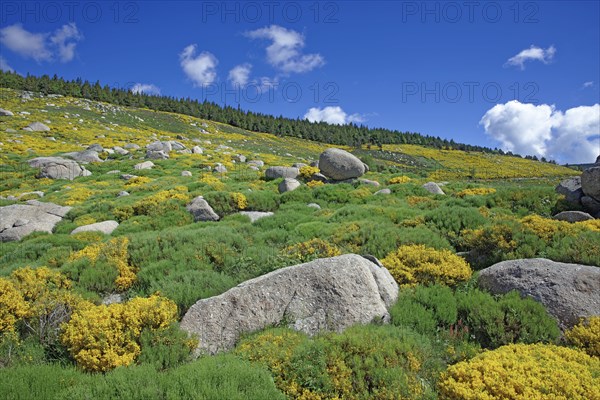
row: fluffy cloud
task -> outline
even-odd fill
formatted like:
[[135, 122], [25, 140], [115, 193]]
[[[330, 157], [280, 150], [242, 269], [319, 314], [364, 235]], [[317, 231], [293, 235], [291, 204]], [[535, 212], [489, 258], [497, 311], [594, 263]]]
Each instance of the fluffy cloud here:
[[24, 29], [21, 24], [16, 24], [0, 29], [0, 43], [10, 50], [20, 55], [25, 58], [32, 58], [38, 62], [47, 61], [52, 61], [57, 58], [62, 62], [69, 62], [74, 58], [77, 43], [84, 38], [74, 23], [70, 23], [62, 26], [53, 33], [33, 33]]
[[548, 47], [550, 48], [545, 49], [538, 47], [532, 45], [529, 49], [525, 49], [516, 55], [508, 59], [505, 66], [518, 66], [521, 70], [525, 69], [525, 62], [535, 60], [543, 62], [545, 64], [549, 63], [553, 58], [556, 52], [556, 48], [553, 46]]
[[141, 93], [143, 93], [151, 95], [160, 95], [160, 88], [152, 84], [149, 84], [137, 83], [131, 88], [131, 92], [136, 94]]
[[269, 39], [272, 43], [266, 48], [267, 57], [267, 61], [274, 67], [285, 73], [301, 73], [310, 71], [325, 64], [324, 58], [319, 54], [302, 54], [301, 51], [305, 44], [305, 39], [303, 35], [296, 31], [287, 29], [276, 24], [271, 26], [244, 33], [246, 36], [253, 39]]
[[238, 65], [233, 68], [229, 72], [228, 78], [234, 86], [242, 87], [247, 85], [252, 66], [251, 64], [246, 63], [244, 64]]
[[74, 23], [69, 23], [71, 24], [64, 25], [53, 34], [50, 39], [51, 43], [56, 46], [61, 62], [68, 62], [74, 59], [76, 43], [84, 37], [81, 34]]
[[216, 69], [218, 62], [217, 58], [212, 54], [208, 52], [203, 52], [196, 56], [197, 44], [193, 44], [186, 47], [179, 56], [180, 56], [180, 65], [187, 76], [194, 84], [194, 86], [207, 86], [214, 82], [217, 76]]
[[0, 70], [10, 72], [14, 72], [14, 70], [8, 63], [4, 57], [0, 56]]
[[538, 105], [524, 104], [514, 100], [493, 107], [485, 113], [480, 122], [487, 134], [500, 143], [504, 150], [554, 159], [562, 163], [583, 163], [594, 162], [600, 151], [600, 105], [584, 106], [568, 109], [564, 113], [553, 106], [544, 104]]
[[594, 87], [594, 81], [587, 81], [583, 83], [582, 87], [583, 89], [588, 88]]
[[303, 117], [311, 122], [328, 122], [326, 123], [341, 125], [351, 123], [359, 123], [364, 122], [364, 118], [359, 114], [348, 115], [340, 106], [328, 106], [322, 109], [314, 107], [309, 109]]

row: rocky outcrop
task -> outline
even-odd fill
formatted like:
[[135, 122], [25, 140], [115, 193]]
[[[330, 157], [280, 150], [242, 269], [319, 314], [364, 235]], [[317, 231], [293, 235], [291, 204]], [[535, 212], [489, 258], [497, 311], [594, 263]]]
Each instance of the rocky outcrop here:
[[38, 157], [28, 161], [29, 165], [34, 168], [39, 168], [40, 172], [37, 176], [38, 178], [65, 179], [72, 180], [78, 177], [91, 175], [91, 173], [75, 161], [66, 159], [59, 157]]
[[23, 204], [16, 204], [3, 207], [0, 207], [0, 242], [17, 241], [35, 231], [52, 233], [54, 227], [71, 209], [71, 207], [65, 207], [50, 203], [46, 203], [35, 200], [30, 200]]
[[362, 161], [352, 154], [343, 150], [335, 148], [330, 148], [321, 153], [318, 166], [322, 174], [334, 180], [340, 181], [359, 177], [365, 174], [368, 170], [368, 168]]
[[561, 329], [569, 328], [578, 323], [580, 318], [600, 314], [600, 268], [591, 266], [561, 263], [539, 258], [504, 261], [480, 271], [478, 281], [479, 285], [495, 294], [516, 290], [523, 296], [529, 296], [541, 303], [545, 306], [548, 312], [558, 320]]
[[94, 150], [88, 150], [84, 150], [79, 152], [75, 152], [65, 153], [64, 156], [72, 159], [78, 162], [82, 163], [99, 162], [104, 162], [99, 156], [98, 152]]
[[120, 224], [116, 221], [112, 220], [104, 221], [87, 225], [85, 225], [75, 228], [71, 233], [71, 235], [83, 232], [99, 232], [105, 234], [111, 234]]
[[323, 331], [341, 331], [355, 324], [366, 324], [374, 321], [389, 322], [388, 308], [394, 304], [398, 295], [398, 286], [387, 270], [358, 255], [349, 254], [331, 258], [320, 259], [307, 263], [284, 268], [245, 282], [218, 296], [198, 301], [187, 312], [181, 321], [181, 328], [199, 337], [199, 346], [195, 354], [214, 353], [231, 349], [242, 334], [256, 331], [270, 326], [284, 324], [294, 329], [313, 335]]
[[433, 194], [442, 195], [446, 195], [436, 182], [429, 182], [421, 186], [430, 193]]
[[[294, 167], [274, 166], [275, 167], [270, 167], [266, 169], [265, 173], [265, 177], [270, 180], [281, 178], [288, 178], [295, 179], [299, 174], [299, 169]], [[254, 165], [251, 161], [249, 164]]]
[[220, 218], [214, 211], [208, 203], [202, 196], [198, 196], [191, 201], [185, 208], [191, 213], [194, 218], [194, 222], [203, 221], [218, 221]]
[[144, 161], [146, 162], [139, 163], [135, 165], [134, 164], [134, 169], [139, 170], [151, 169], [151, 168], [155, 166], [155, 164], [151, 161]]

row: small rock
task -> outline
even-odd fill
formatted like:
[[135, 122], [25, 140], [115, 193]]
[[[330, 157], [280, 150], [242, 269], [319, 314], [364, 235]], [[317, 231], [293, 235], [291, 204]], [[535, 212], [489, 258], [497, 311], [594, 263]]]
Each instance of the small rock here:
[[126, 191], [120, 191], [117, 195], [117, 197], [129, 196], [130, 194]]
[[29, 128], [32, 131], [50, 131], [50, 128], [46, 125], [40, 122], [34, 122], [30, 124], [25, 128]]
[[104, 150], [103, 146], [102, 146], [99, 144], [95, 143], [87, 147], [87, 150], [90, 150], [95, 151], [99, 153], [103, 152]]
[[135, 165], [134, 164], [134, 169], [139, 170], [150, 169], [156, 165], [151, 161], [146, 161]]
[[379, 187], [380, 185], [380, 183], [376, 181], [366, 179], [360, 178], [362, 179], [358, 179], [359, 182], [363, 184], [370, 185], [375, 187]]
[[227, 171], [226, 167], [225, 166], [221, 164], [217, 164], [214, 168], [214, 172], [221, 173], [226, 173]]
[[279, 193], [284, 193], [292, 191], [296, 189], [301, 186], [300, 182], [295, 179], [291, 178], [286, 178], [278, 185], [278, 189]]
[[202, 196], [198, 196], [191, 201], [185, 208], [191, 213], [194, 218], [194, 222], [203, 221], [218, 221], [220, 218]]
[[439, 186], [434, 182], [429, 182], [421, 186], [424, 188], [424, 189], [433, 194], [440, 195], [445, 195], [445, 194]]
[[7, 110], [0, 108], [0, 116], [4, 117], [7, 116], [14, 116], [14, 113], [8, 110]]
[[203, 150], [202, 148], [198, 146], [194, 146], [192, 149], [192, 153], [195, 154], [203, 154]]
[[192, 177], [192, 173], [189, 171], [182, 171], [181, 174], [182, 177]]
[[137, 175], [127, 174], [123, 174], [119, 177], [122, 179], [127, 181], [131, 179], [139, 177]]
[[391, 190], [388, 188], [384, 188], [374, 193], [374, 195], [389, 195], [391, 194]]
[[309, 207], [314, 208], [318, 210], [322, 209], [321, 208], [321, 206], [319, 204], [315, 203], [310, 203], [306, 205]]
[[248, 211], [240, 211], [239, 214], [246, 216], [250, 219], [251, 223], [253, 223], [260, 219], [274, 215], [273, 212], [268, 212]]
[[118, 146], [114, 146], [113, 148], [114, 152], [120, 155], [124, 156], [129, 154], [129, 151], [128, 151], [123, 148]]
[[111, 234], [119, 225], [118, 221], [111, 220], [107, 220], [109, 221], [104, 221], [87, 225], [81, 226], [74, 229], [71, 233], [72, 235], [83, 232], [100, 232], [104, 234]]
[[288, 178], [295, 179], [299, 174], [299, 169], [294, 167], [274, 166], [276, 167], [269, 167], [265, 172], [265, 177], [271, 180], [281, 178]]
[[553, 219], [562, 221], [566, 221], [572, 223], [595, 219], [589, 214], [584, 212], [578, 211], [563, 211], [554, 216], [553, 215]]

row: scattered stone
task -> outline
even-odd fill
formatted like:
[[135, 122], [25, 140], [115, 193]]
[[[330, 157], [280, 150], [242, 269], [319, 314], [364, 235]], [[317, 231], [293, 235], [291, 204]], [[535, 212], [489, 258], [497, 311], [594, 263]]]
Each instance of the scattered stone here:
[[246, 156], [242, 155], [237, 155], [235, 158], [236, 162], [243, 163], [245, 163], [247, 159]]
[[50, 131], [50, 128], [46, 125], [40, 122], [34, 122], [30, 124], [25, 128], [29, 128], [29, 130], [34, 131]]
[[203, 150], [202, 148], [198, 146], [194, 146], [192, 149], [192, 153], [195, 154], [203, 154]]
[[118, 174], [122, 171], [118, 170], [112, 170], [110, 171], [109, 171], [105, 174]]
[[330, 178], [339, 181], [348, 179], [357, 178], [365, 174], [367, 170], [366, 166], [360, 159], [348, 152], [337, 148], [330, 148], [321, 153], [319, 160], [319, 166], [321, 173]]
[[389, 195], [391, 194], [391, 190], [388, 188], [384, 188], [374, 193], [374, 195]]
[[318, 259], [311, 262], [280, 269], [243, 283], [218, 296], [198, 301], [188, 310], [181, 322], [181, 328], [190, 333], [198, 335], [200, 340], [195, 356], [205, 353], [213, 354], [233, 348], [241, 335], [281, 324], [310, 335], [325, 331], [340, 332], [354, 324], [367, 324], [374, 321], [389, 322], [389, 309], [398, 297], [398, 286], [387, 270], [358, 255], [348, 254], [332, 258]]
[[166, 153], [169, 153], [172, 149], [172, 147], [171, 142], [165, 141], [156, 141], [152, 143], [151, 143], [146, 146], [147, 151], [162, 151]]
[[186, 148], [186, 146], [179, 142], [175, 141], [169, 141], [169, 142], [171, 146], [172, 150], [185, 150]]
[[161, 150], [157, 151], [152, 151], [148, 150], [146, 153], [146, 158], [151, 159], [169, 159], [169, 155], [168, 153]]
[[260, 219], [274, 215], [274, 213], [272, 212], [268, 212], [248, 211], [240, 211], [239, 214], [247, 216], [250, 220], [252, 224], [253, 223]]
[[562, 221], [566, 221], [572, 223], [595, 219], [590, 214], [580, 211], [563, 211], [553, 216], [553, 219]]
[[278, 185], [278, 189], [279, 193], [284, 193], [292, 191], [296, 189], [301, 186], [300, 182], [298, 180], [290, 178], [286, 178]]
[[214, 167], [214, 172], [221, 173], [226, 173], [227, 171], [226, 167], [223, 165], [219, 163]]
[[87, 225], [81, 226], [74, 229], [71, 233], [72, 235], [83, 232], [100, 232], [108, 235], [112, 233], [120, 224], [116, 221], [112, 220], [104, 221]]
[[139, 177], [137, 175], [127, 174], [122, 174], [119, 178], [127, 181], [131, 179]]
[[265, 177], [271, 180], [281, 178], [290, 178], [295, 179], [299, 174], [299, 169], [294, 167], [275, 166], [273, 167], [269, 167], [265, 172]]
[[129, 196], [130, 194], [126, 191], [120, 191], [117, 195], [117, 197]]
[[28, 162], [31, 167], [41, 169], [37, 176], [38, 178], [65, 179], [72, 180], [80, 176], [88, 176], [92, 174], [75, 161], [66, 159], [59, 157], [40, 157], [32, 159]]
[[146, 161], [135, 165], [134, 164], [134, 169], [139, 170], [150, 169], [156, 165], [151, 161]]
[[306, 205], [309, 207], [314, 208], [318, 210], [322, 209], [321, 208], [321, 206], [319, 204], [315, 203], [310, 203]]
[[23, 204], [16, 204], [0, 207], [0, 242], [17, 241], [35, 231], [51, 233], [54, 227], [71, 209], [71, 207], [64, 207], [51, 203], [45, 203], [35, 200], [30, 200]]
[[259, 167], [258, 167], [254, 165], [250, 165], [249, 168], [250, 169], [255, 171], [259, 171], [260, 170]]
[[559, 194], [564, 195], [567, 202], [577, 205], [580, 204], [581, 198], [583, 195], [583, 191], [581, 185], [581, 176], [566, 179], [562, 181], [556, 186], [555, 191]]
[[123, 148], [119, 146], [114, 146], [113, 148], [114, 152], [115, 152], [120, 155], [124, 156], [129, 154], [129, 151], [128, 151]]
[[16, 133], [17, 131], [11, 128], [7, 128], [5, 131], [5, 132], [10, 133]]
[[182, 177], [192, 177], [192, 173], [189, 171], [182, 171], [181, 174]]
[[293, 165], [291, 166], [299, 169], [307, 166], [307, 164], [303, 163], [296, 163], [292, 164]]
[[264, 162], [261, 160], [252, 160], [247, 162], [248, 165], [252, 165], [258, 167], [259, 169], [264, 167]]
[[581, 187], [585, 195], [593, 198], [596, 200], [600, 201], [600, 166], [594, 167], [584, 170], [581, 176]]
[[42, 191], [33, 191], [31, 192], [25, 192], [20, 194], [15, 198], [18, 200], [19, 200], [26, 196], [35, 195], [39, 197], [39, 198], [44, 197], [44, 192]]
[[380, 183], [376, 181], [365, 179], [362, 178], [357, 180], [362, 184], [370, 185], [375, 187], [379, 187], [380, 185]]
[[202, 221], [218, 221], [220, 218], [214, 211], [208, 203], [202, 196], [198, 196], [191, 201], [185, 208], [193, 215], [195, 222]]
[[315, 181], [319, 181], [325, 183], [326, 183], [329, 181], [327, 177], [324, 175], [320, 173], [314, 173], [313, 175], [312, 173], [310, 180]]
[[548, 312], [558, 320], [561, 329], [569, 328], [578, 323], [580, 318], [599, 314], [600, 306], [600, 267], [561, 263], [541, 258], [503, 261], [480, 271], [478, 281], [479, 285], [495, 294], [517, 290], [523, 296], [530, 296], [545, 306]]
[[107, 305], [120, 303], [124, 302], [121, 294], [113, 293], [114, 294], [110, 294], [102, 299], [102, 303], [103, 305]]
[[429, 182], [421, 186], [424, 188], [424, 189], [433, 194], [440, 195], [445, 195], [445, 194], [439, 186], [434, 182]]
[[7, 110], [0, 108], [0, 116], [4, 116], [2, 117], [9, 116], [14, 116], [14, 113], [8, 110]]
[[136, 150], [140, 148], [140, 146], [136, 144], [130, 143], [128, 143], [123, 146], [126, 149], [132, 150]]

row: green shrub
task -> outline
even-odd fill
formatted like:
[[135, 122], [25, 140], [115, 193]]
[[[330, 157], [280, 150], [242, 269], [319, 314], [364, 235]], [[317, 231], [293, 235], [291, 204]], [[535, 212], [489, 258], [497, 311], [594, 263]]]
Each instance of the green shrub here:
[[276, 193], [271, 191], [263, 190], [247, 192], [246, 196], [248, 204], [247, 209], [257, 211], [276, 211], [279, 206], [280, 200], [280, 196]]
[[469, 327], [469, 331], [482, 346], [488, 348], [496, 348], [506, 344], [518, 343], [554, 342], [561, 334], [556, 322], [541, 304], [529, 298], [521, 298], [518, 292], [512, 292], [500, 297], [496, 300], [487, 293], [477, 290], [457, 293], [458, 315], [465, 323]]
[[182, 364], [190, 358], [191, 352], [197, 346], [197, 341], [189, 338], [188, 333], [180, 329], [178, 323], [172, 323], [167, 329], [157, 330], [144, 329], [141, 334], [140, 339], [141, 352], [137, 361], [140, 364], [150, 364], [159, 370], [163, 370], [170, 369]]

